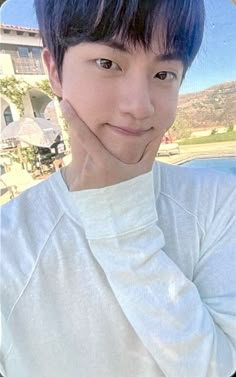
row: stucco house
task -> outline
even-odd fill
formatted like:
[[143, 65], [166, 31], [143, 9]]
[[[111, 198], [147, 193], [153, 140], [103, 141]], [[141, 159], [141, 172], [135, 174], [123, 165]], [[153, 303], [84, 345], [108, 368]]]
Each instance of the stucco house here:
[[[23, 84], [23, 87], [29, 85], [22, 99], [23, 105], [23, 113], [19, 109], [10, 96], [0, 88], [1, 108], [1, 130], [11, 122], [17, 120], [21, 117], [40, 117], [49, 119], [63, 128], [63, 122], [59, 106], [58, 97], [51, 95], [50, 97], [46, 92], [39, 88], [38, 84], [47, 79], [46, 67], [45, 67], [41, 56], [42, 50], [42, 44], [38, 29], [2, 24], [0, 24], [0, 86], [1, 84], [1, 79], [6, 79], [14, 77]], [[63, 138], [66, 138], [65, 132], [62, 128]]]

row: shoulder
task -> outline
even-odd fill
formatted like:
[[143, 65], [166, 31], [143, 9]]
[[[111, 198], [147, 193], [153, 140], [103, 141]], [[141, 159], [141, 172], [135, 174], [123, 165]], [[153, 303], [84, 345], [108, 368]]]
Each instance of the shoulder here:
[[[169, 200], [178, 205], [195, 214], [207, 213], [208, 216], [222, 208], [227, 208], [230, 213], [234, 210], [235, 214], [236, 192], [236, 177], [231, 174], [222, 173], [214, 170], [191, 168], [175, 165], [160, 163], [156, 163], [159, 165], [160, 193], [160, 200]], [[158, 178], [154, 172], [154, 183]]]
[[[236, 235], [236, 178], [234, 175], [217, 172], [212, 170], [187, 168], [179, 166], [165, 164], [161, 164], [156, 168], [157, 174], [154, 174], [155, 187], [157, 187], [159, 179], [160, 192], [156, 199], [157, 212], [159, 213], [160, 225], [164, 232], [166, 238], [173, 246], [173, 239], [177, 239], [174, 249], [168, 254], [175, 258], [181, 260], [181, 265], [185, 265], [189, 259], [189, 255], [192, 254], [193, 266], [204, 255], [221, 264], [226, 265], [232, 263], [231, 256], [235, 255]], [[177, 258], [176, 253], [176, 248], [178, 244], [182, 245]], [[227, 260], [225, 256], [227, 253]]]
[[34, 268], [41, 251], [52, 231], [62, 215], [63, 212], [51, 187], [50, 181], [53, 177], [39, 184], [24, 192], [18, 197], [1, 207], [1, 288], [3, 296], [2, 299], [3, 308], [8, 312], [21, 292]]
[[42, 238], [42, 233], [38, 225], [46, 221], [49, 223], [53, 223], [58, 215], [59, 208], [57, 205], [58, 200], [57, 199], [50, 183], [53, 179], [52, 175], [50, 178], [38, 184], [27, 190], [6, 204], [1, 207], [1, 221], [3, 237], [6, 232], [8, 236], [13, 234], [21, 235], [23, 230], [25, 230], [24, 238], [25, 237], [29, 236], [30, 231], [37, 230], [37, 232], [41, 233], [40, 238]]

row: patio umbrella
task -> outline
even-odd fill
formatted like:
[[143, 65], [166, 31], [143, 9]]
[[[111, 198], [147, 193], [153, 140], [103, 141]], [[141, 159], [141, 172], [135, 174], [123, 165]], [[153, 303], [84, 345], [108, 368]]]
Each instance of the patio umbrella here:
[[60, 133], [60, 129], [55, 125], [51, 122], [45, 119], [41, 118], [23, 118], [18, 121], [15, 121], [8, 124], [1, 133], [0, 138], [2, 140], [12, 139], [16, 139], [21, 142], [40, 147], [48, 148], [52, 145], [56, 138]]

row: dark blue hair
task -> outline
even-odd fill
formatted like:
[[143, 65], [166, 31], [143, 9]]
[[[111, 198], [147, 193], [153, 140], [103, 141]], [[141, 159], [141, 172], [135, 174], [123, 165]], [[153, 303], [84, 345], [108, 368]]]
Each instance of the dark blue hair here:
[[125, 45], [140, 45], [146, 50], [150, 49], [153, 37], [157, 38], [159, 47], [162, 53], [176, 57], [182, 61], [186, 72], [194, 59], [200, 47], [203, 35], [205, 15], [204, 0], [34, 0], [37, 17], [44, 46], [48, 47], [56, 63], [60, 78], [64, 55], [68, 48], [82, 42], [107, 42], [119, 36], [119, 42]]

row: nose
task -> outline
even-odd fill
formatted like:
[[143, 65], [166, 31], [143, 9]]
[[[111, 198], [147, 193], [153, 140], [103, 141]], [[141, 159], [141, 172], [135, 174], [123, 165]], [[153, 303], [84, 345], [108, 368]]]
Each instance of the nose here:
[[153, 104], [150, 86], [148, 80], [144, 79], [138, 78], [134, 78], [128, 82], [123, 83], [121, 90], [120, 89], [119, 108], [121, 113], [128, 115], [128, 114], [137, 120], [144, 120], [150, 118], [154, 113], [155, 109]]

